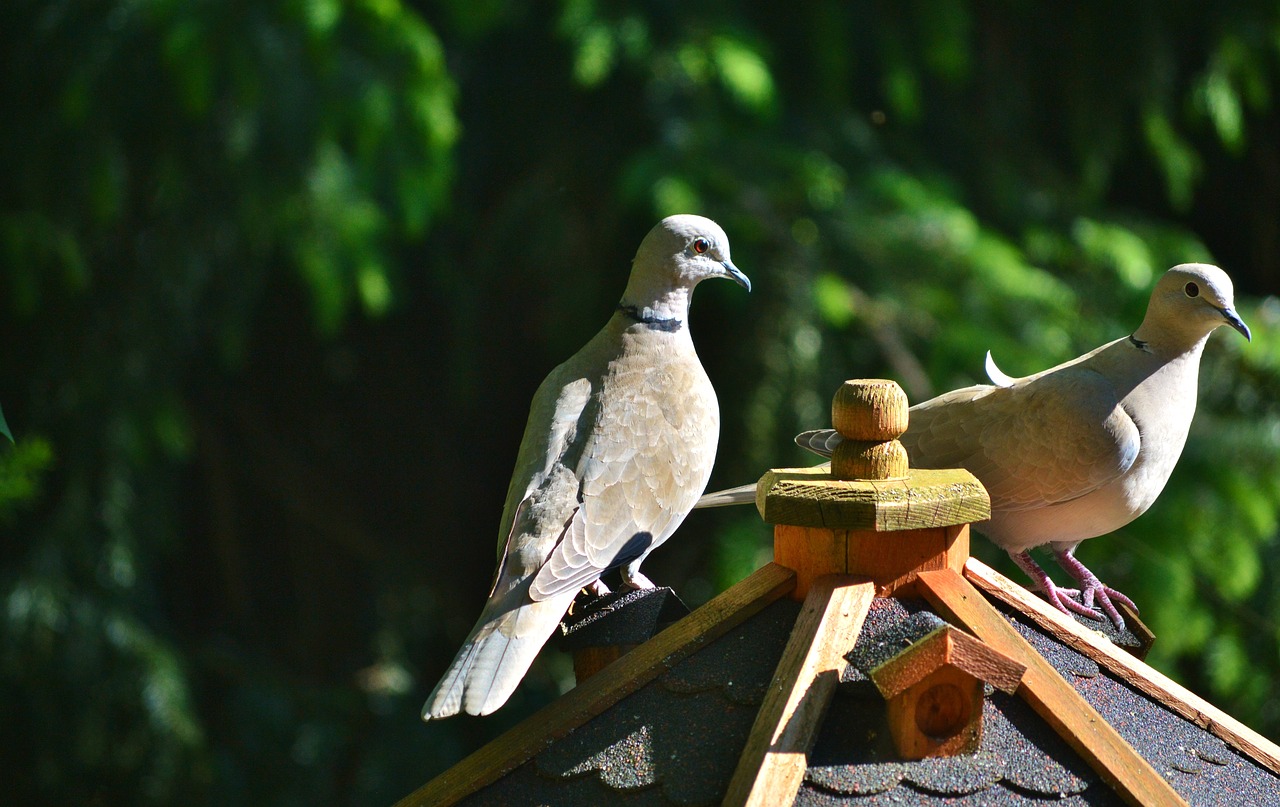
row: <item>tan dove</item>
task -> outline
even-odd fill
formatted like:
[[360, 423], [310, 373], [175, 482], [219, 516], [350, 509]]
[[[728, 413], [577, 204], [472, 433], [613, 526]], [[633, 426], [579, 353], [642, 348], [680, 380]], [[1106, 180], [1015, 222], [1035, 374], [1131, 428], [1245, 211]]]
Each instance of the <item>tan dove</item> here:
[[716, 223], [700, 216], [680, 215], [665, 218], [648, 233], [636, 253], [627, 287], [610, 321], [580, 351], [552, 371], [535, 394], [502, 514], [495, 581], [478, 621], [421, 712], [425, 721], [458, 713], [488, 714], [505, 703], [581, 588], [605, 592], [600, 576], [619, 567], [625, 584], [635, 589], [654, 586], [639, 570], [643, 559], [674, 532], [693, 506], [710, 476], [718, 439], [719, 413], [715, 391], [700, 363], [686, 323], [693, 288], [705, 278], [729, 277], [750, 291], [750, 280], [731, 262], [728, 238]]
[[[988, 372], [995, 385], [978, 385], [949, 392], [910, 408], [908, 429], [901, 439], [914, 468], [966, 468], [979, 478], [991, 496], [992, 518], [974, 526], [1007, 552], [1057, 608], [1099, 618], [1092, 609], [1094, 599], [1119, 628], [1124, 623], [1111, 599], [1133, 604], [1126, 596], [1105, 585], [1073, 555], [1081, 541], [1117, 530], [1146, 511], [1162, 491], [1182, 451], [1195, 410], [1199, 361], [1208, 336], [1220, 325], [1229, 325], [1249, 339], [1251, 334], [1234, 309], [1232, 280], [1221, 270], [1206, 264], [1182, 264], [1167, 271], [1155, 285], [1143, 322], [1136, 331], [1073, 360], [1025, 378], [1012, 379], [999, 372], [988, 354]], [[1081, 586], [1080, 590], [1058, 588], [1029, 555], [1030, 548], [1048, 544], [1058, 562]], [[798, 444], [828, 456], [841, 438], [833, 429], [799, 434]], [[754, 501], [754, 488], [747, 486], [704, 496], [699, 507]]]

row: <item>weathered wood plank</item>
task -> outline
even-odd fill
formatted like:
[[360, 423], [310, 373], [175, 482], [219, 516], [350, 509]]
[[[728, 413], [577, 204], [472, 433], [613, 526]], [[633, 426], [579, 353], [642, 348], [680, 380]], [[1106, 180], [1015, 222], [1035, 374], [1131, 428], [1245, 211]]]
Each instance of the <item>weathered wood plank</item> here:
[[961, 630], [948, 624], [938, 628], [870, 671], [868, 676], [887, 700], [917, 683], [942, 666], [954, 666], [970, 676], [1010, 694], [1016, 692], [1027, 665], [1009, 657]]
[[829, 575], [814, 580], [759, 711], [722, 804], [726, 807], [770, 807], [792, 803], [801, 784], [807, 765], [807, 756], [829, 701], [847, 663], [843, 657], [853, 647], [875, 593], [872, 582], [854, 577]]
[[1010, 580], [976, 559], [969, 559], [964, 575], [978, 588], [1025, 614], [1058, 640], [1093, 660], [1119, 678], [1176, 713], [1218, 737], [1231, 747], [1280, 776], [1280, 747], [1220, 709], [1120, 648], [1103, 636], [1090, 630], [1058, 611], [1041, 598]]
[[689, 655], [735, 627], [790, 591], [795, 582], [795, 572], [771, 562], [668, 628], [516, 726], [398, 802], [397, 807], [445, 807], [486, 786], [538, 754], [555, 741], [635, 691]]
[[948, 618], [969, 630], [993, 648], [1028, 666], [1017, 692], [1126, 801], [1140, 807], [1155, 805], [1186, 805], [1185, 801], [1173, 788], [1017, 631], [964, 577], [949, 569], [921, 573], [918, 578], [925, 597]]
[[832, 478], [826, 465], [810, 468], [775, 469], [765, 472], [757, 486], [757, 507], [767, 523], [840, 529], [868, 529], [882, 531], [929, 528], [984, 521], [990, 517], [989, 497], [976, 478], [963, 469], [945, 470], [912, 469], [905, 479], [883, 480], [838, 480]]

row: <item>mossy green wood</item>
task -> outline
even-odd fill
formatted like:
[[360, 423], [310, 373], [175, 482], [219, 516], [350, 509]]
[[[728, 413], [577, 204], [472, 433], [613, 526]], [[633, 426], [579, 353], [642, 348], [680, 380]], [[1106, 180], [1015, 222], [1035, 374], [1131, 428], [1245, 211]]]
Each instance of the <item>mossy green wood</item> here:
[[964, 469], [912, 469], [906, 478], [890, 480], [834, 480], [825, 466], [806, 468], [776, 469], [765, 472], [757, 486], [757, 507], [763, 519], [770, 524], [882, 531], [911, 530], [979, 522], [990, 518], [990, 499], [978, 479]]

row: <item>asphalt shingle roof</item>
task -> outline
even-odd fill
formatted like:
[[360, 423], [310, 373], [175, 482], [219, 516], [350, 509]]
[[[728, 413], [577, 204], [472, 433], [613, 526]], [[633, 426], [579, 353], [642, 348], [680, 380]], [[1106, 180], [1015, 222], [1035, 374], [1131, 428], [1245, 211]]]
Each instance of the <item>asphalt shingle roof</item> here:
[[[783, 597], [559, 739], [506, 776], [460, 802], [466, 805], [709, 805], [721, 802], [799, 611], [800, 603]], [[885, 702], [865, 673], [943, 622], [924, 600], [873, 600], [844, 675], [820, 725], [795, 804], [816, 806], [925, 804], [972, 805], [1110, 805], [1124, 802], [1056, 732], [1020, 698], [986, 688], [982, 742], [978, 754], [913, 761], [898, 760], [887, 728]], [[997, 605], [1018, 631], [1191, 805], [1280, 805], [1280, 778], [1203, 729], [1125, 683], [1005, 605]]]

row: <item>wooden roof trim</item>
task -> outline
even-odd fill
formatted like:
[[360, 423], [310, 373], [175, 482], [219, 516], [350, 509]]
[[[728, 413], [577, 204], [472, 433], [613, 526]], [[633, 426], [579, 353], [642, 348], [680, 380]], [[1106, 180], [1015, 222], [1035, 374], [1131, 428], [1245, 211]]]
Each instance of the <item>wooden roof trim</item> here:
[[982, 562], [971, 558], [965, 566], [965, 577], [985, 593], [1009, 605], [1030, 618], [1055, 638], [1099, 664], [1121, 680], [1183, 717], [1221, 739], [1234, 749], [1280, 776], [1280, 747], [1220, 709], [1117, 646], [1105, 637], [1091, 631], [1055, 609], [1044, 600], [1000, 574]]
[[1025, 665], [1012, 659], [969, 634], [945, 623], [919, 639], [893, 657], [871, 670], [868, 675], [886, 701], [913, 686], [943, 666], [955, 667], [970, 676], [1009, 694], [1016, 692], [1025, 671]]
[[608, 666], [604, 671], [579, 685], [398, 802], [397, 807], [441, 807], [452, 804], [495, 781], [544, 750], [560, 738], [634, 692], [689, 655], [735, 627], [794, 589], [796, 576], [792, 570], [771, 562]]
[[722, 804], [726, 807], [765, 807], [792, 803], [801, 785], [807, 766], [807, 756], [828, 705], [847, 663], [843, 656], [853, 647], [875, 595], [875, 584], [867, 578], [827, 575], [814, 579], [744, 747]]
[[1154, 805], [1187, 805], [1174, 789], [1017, 631], [964, 577], [950, 569], [921, 572], [919, 578], [924, 595], [944, 616], [969, 630], [993, 648], [1028, 666], [1017, 693], [1127, 802], [1140, 807]]

